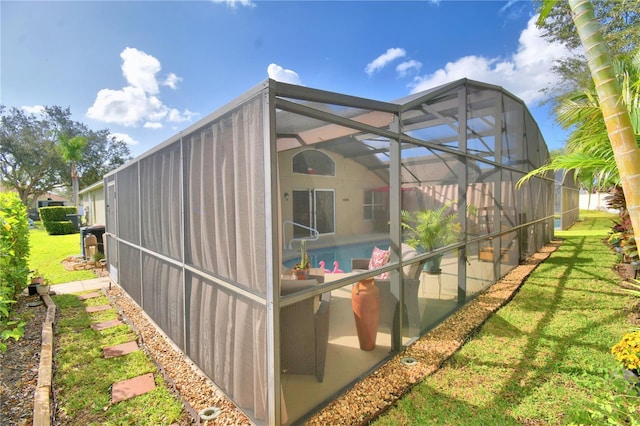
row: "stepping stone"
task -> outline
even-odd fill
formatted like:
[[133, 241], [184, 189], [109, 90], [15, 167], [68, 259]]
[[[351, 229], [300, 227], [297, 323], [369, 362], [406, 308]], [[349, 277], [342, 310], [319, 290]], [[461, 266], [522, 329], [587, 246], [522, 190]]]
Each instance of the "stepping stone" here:
[[101, 296], [101, 293], [97, 292], [93, 292], [84, 294], [78, 296], [78, 299], [82, 301], [85, 300], [93, 298], [96, 298]]
[[112, 387], [112, 398], [111, 402], [114, 403], [144, 394], [155, 389], [155, 382], [153, 373], [147, 373], [147, 374], [130, 379], [114, 383]]
[[87, 313], [93, 313], [108, 310], [112, 308], [111, 305], [101, 305], [97, 306], [86, 307], [86, 309], [85, 309]]
[[113, 320], [96, 323], [91, 324], [91, 328], [97, 331], [98, 331], [113, 327], [124, 324], [121, 321], [116, 319], [117, 320]]
[[136, 341], [129, 342], [113, 346], [103, 348], [104, 358], [106, 359], [119, 356], [125, 355], [135, 351], [140, 350]]

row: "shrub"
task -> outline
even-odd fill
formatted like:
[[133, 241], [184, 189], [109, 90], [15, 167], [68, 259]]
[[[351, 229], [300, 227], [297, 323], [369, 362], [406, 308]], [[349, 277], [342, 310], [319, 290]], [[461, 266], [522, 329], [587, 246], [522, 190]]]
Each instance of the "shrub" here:
[[49, 222], [44, 224], [45, 228], [49, 235], [63, 235], [70, 234], [78, 232], [74, 224], [70, 221], [56, 221], [54, 222]]
[[0, 193], [0, 287], [10, 289], [8, 296], [14, 297], [26, 287], [28, 275], [29, 239], [29, 230], [27, 212], [19, 197], [14, 193]]
[[14, 304], [17, 296], [27, 285], [28, 274], [29, 240], [29, 229], [26, 209], [16, 193], [0, 193], [0, 350], [4, 350], [6, 346], [4, 341], [10, 338], [17, 340], [23, 333], [23, 325], [9, 320], [12, 304]]
[[43, 207], [39, 209], [39, 213], [42, 221], [44, 222], [67, 221], [66, 215], [71, 214], [77, 214], [77, 208], [73, 206], [55, 206], [53, 207]]
[[43, 222], [44, 227], [48, 234], [53, 235], [64, 235], [77, 232], [77, 230], [71, 221], [67, 220], [67, 215], [77, 213], [77, 208], [72, 206], [71, 207], [61, 206], [56, 206], [54, 207], [43, 207], [39, 209], [40, 216]]

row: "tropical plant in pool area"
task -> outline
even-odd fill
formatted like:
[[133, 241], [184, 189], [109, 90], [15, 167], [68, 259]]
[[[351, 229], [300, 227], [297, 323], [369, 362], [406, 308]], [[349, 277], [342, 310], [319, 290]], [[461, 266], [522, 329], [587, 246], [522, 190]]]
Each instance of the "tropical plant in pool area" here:
[[462, 229], [458, 219], [457, 213], [451, 209], [451, 203], [447, 203], [437, 209], [431, 210], [428, 209], [411, 212], [404, 210], [401, 212], [402, 222], [402, 228], [408, 233], [405, 243], [413, 247], [425, 251], [430, 251], [457, 242], [460, 236]]
[[[453, 203], [446, 203], [439, 208], [432, 210], [427, 209], [411, 212], [404, 210], [401, 212], [402, 226], [407, 235], [405, 242], [408, 245], [419, 250], [427, 252], [452, 244], [458, 241], [462, 232], [462, 228], [459, 222], [457, 213], [451, 207]], [[440, 255], [428, 260], [425, 267], [429, 272], [436, 273], [440, 273], [440, 261], [442, 256]]]
[[306, 279], [308, 272], [310, 268], [310, 260], [306, 248], [306, 240], [301, 240], [300, 251], [300, 261], [293, 265], [293, 268], [292, 268], [298, 279]]

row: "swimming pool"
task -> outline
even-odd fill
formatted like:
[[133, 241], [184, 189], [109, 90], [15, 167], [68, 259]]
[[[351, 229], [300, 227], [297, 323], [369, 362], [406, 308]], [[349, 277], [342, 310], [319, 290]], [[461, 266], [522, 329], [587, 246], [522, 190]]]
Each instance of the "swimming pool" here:
[[[312, 267], [319, 267], [319, 262], [324, 260], [326, 269], [333, 270], [333, 265], [334, 261], [338, 261], [339, 268], [345, 272], [351, 272], [351, 258], [370, 258], [373, 250], [374, 246], [384, 249], [389, 249], [390, 240], [375, 240], [377, 241], [363, 242], [339, 246], [313, 249], [308, 250], [310, 261]], [[289, 268], [299, 261], [299, 256], [284, 262], [284, 265]]]

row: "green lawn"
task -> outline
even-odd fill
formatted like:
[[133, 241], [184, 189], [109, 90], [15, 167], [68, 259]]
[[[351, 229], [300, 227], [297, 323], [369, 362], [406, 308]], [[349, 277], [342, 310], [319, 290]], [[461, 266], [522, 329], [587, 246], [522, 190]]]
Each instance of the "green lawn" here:
[[[610, 352], [611, 348], [630, 327], [626, 318], [633, 297], [620, 290], [618, 277], [612, 269], [616, 256], [600, 241], [606, 236], [611, 223], [609, 214], [584, 212], [583, 219], [569, 231], [557, 232], [556, 236], [564, 240], [558, 250], [532, 273], [513, 300], [488, 320], [477, 334], [439, 370], [415, 388], [375, 424], [382, 425], [411, 425], [434, 424], [442, 425], [533, 424], [606, 424], [608, 420], [615, 420], [613, 424], [640, 424], [639, 397], [631, 394], [622, 380], [611, 378], [620, 373], [620, 367]], [[622, 395], [613, 396], [616, 388], [622, 391]]]
[[[107, 359], [103, 355], [103, 348], [135, 340], [137, 337], [132, 328], [125, 324], [99, 331], [95, 331], [89, 326], [93, 323], [118, 319], [118, 310], [114, 307], [109, 310], [90, 314], [85, 311], [85, 307], [109, 304], [109, 300], [104, 296], [82, 302], [74, 295], [56, 295], [53, 299], [61, 313], [60, 319], [57, 323], [56, 370], [54, 381], [57, 400], [57, 419], [60, 424], [71, 425], [160, 425], [187, 424], [190, 420], [180, 401], [171, 391], [151, 359], [141, 350], [123, 356]], [[152, 391], [143, 395], [114, 404], [111, 403], [111, 387], [113, 383], [153, 372], [157, 387]]]
[[29, 268], [37, 271], [46, 278], [50, 280], [52, 284], [57, 284], [74, 281], [96, 278], [96, 274], [92, 270], [72, 271], [67, 271], [61, 262], [68, 256], [81, 254], [82, 250], [79, 233], [66, 235], [48, 235], [40, 223], [36, 222], [36, 227], [30, 231], [30, 249]]
[[[111, 304], [106, 296], [80, 301], [76, 295], [61, 294], [52, 297], [60, 313], [56, 321], [55, 352], [55, 372], [54, 381], [56, 400], [56, 420], [62, 425], [168, 425], [189, 423], [189, 418], [180, 401], [171, 391], [151, 358], [142, 350], [124, 356], [107, 359], [103, 356], [103, 347], [136, 340], [138, 337], [130, 325], [124, 324], [97, 332], [89, 326], [93, 323], [117, 319], [120, 315], [115, 307], [106, 311], [91, 313], [85, 311], [86, 306]], [[31, 255], [29, 265], [55, 284], [78, 280], [96, 278], [93, 271], [67, 271], [61, 263], [67, 256], [81, 254], [80, 234], [49, 236], [38, 223], [30, 232]], [[111, 404], [111, 388], [113, 383], [142, 375], [153, 372], [157, 387], [149, 393], [115, 404]]]

